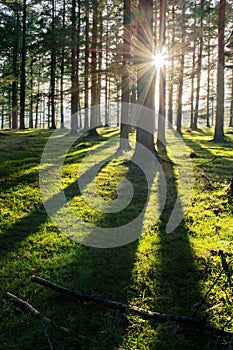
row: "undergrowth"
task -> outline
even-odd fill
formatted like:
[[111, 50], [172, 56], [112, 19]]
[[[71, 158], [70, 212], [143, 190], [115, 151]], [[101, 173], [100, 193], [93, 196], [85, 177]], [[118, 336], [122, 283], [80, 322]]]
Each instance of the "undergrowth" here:
[[[31, 282], [31, 275], [38, 275], [63, 286], [109, 299], [119, 301], [153, 311], [199, 318], [218, 327], [233, 332], [232, 319], [233, 299], [232, 288], [233, 230], [231, 181], [232, 177], [233, 141], [232, 134], [227, 134], [227, 144], [214, 144], [211, 140], [213, 136], [211, 131], [185, 132], [183, 138], [192, 157], [195, 179], [192, 200], [181, 224], [170, 235], [164, 232], [164, 223], [167, 219], [167, 212], [137, 240], [125, 246], [107, 249], [99, 249], [81, 245], [71, 240], [58, 230], [43, 211], [39, 188], [39, 166], [42, 153], [51, 131], [28, 131], [19, 132], [1, 131], [0, 136], [0, 213], [1, 217], [0, 232], [0, 246], [1, 318], [0, 349], [6, 350], [21, 349], [49, 349], [48, 336], [55, 349], [127, 350], [228, 349], [230, 340], [210, 333], [205, 330], [173, 322], [155, 323], [132, 314], [101, 308], [93, 303], [84, 303], [48, 290]], [[132, 153], [119, 154], [100, 170], [96, 183], [99, 196], [107, 201], [117, 199], [116, 186], [119, 180], [126, 178], [133, 183], [135, 192], [131, 205], [119, 215], [106, 215], [97, 210], [98, 201], [91, 207], [87, 205], [75, 184], [80, 165], [86, 155], [107, 141], [118, 137], [118, 129], [100, 129], [101, 137], [94, 139], [84, 137], [73, 145], [64, 163], [62, 183], [68, 200], [75, 213], [85, 220], [104, 227], [120, 226], [138, 215], [146, 203], [147, 188], [145, 177], [140, 169], [131, 162]], [[41, 322], [11, 303], [5, 296], [6, 290], [27, 301], [58, 324], [70, 329], [75, 333], [71, 335], [64, 334], [50, 325], [46, 325], [47, 337]], [[169, 198], [175, 197], [176, 174], [170, 173], [170, 189]], [[169, 213], [169, 202], [166, 209]]]

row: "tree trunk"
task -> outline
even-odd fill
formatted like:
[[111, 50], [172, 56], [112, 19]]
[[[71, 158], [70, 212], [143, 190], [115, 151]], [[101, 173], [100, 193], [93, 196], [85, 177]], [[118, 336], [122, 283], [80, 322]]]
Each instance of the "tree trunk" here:
[[[54, 40], [52, 43], [51, 53], [50, 72], [50, 81], [51, 101], [50, 99], [51, 105], [51, 121], [50, 128], [52, 129], [56, 129], [55, 116], [55, 98], [56, 78], [55, 74], [56, 70], [56, 50]], [[55, 0], [52, 0], [52, 35], [54, 39], [55, 31]]]
[[17, 130], [18, 126], [18, 59], [19, 41], [19, 37], [18, 39], [20, 25], [19, 18], [19, 13], [18, 8], [17, 6], [16, 13], [16, 22], [14, 30], [15, 31], [14, 36], [13, 58], [13, 73], [14, 79], [12, 83], [12, 128]]
[[76, 63], [77, 57], [77, 30], [76, 26], [77, 22], [76, 9], [76, 0], [72, 0], [72, 7], [71, 24], [72, 22], [71, 38], [72, 42], [71, 43], [71, 93], [71, 130], [72, 134], [77, 132], [78, 124], [78, 118], [77, 114], [78, 110], [78, 101], [77, 97], [78, 97], [77, 93], [78, 89], [77, 72], [77, 61]]
[[226, 0], [220, 0], [219, 18], [218, 27], [218, 54], [217, 77], [217, 95], [216, 118], [215, 127], [214, 142], [225, 142], [224, 133], [224, 38], [225, 22], [226, 4]]
[[229, 127], [233, 127], [233, 71], [232, 69], [232, 74], [231, 89], [231, 97], [230, 112], [230, 116]]
[[30, 63], [30, 104], [29, 121], [29, 128], [33, 128], [33, 90], [34, 92], [33, 87], [33, 66], [34, 60], [32, 59]]
[[172, 128], [173, 128], [173, 94], [174, 74], [174, 55], [175, 35], [175, 6], [173, 1], [172, 8], [172, 37], [171, 42], [172, 40], [171, 60], [170, 69], [169, 86], [168, 105], [168, 117], [169, 127]]
[[97, 130], [98, 120], [98, 116], [97, 109], [96, 107], [98, 103], [97, 88], [97, 41], [98, 37], [97, 33], [98, 17], [98, 2], [94, 0], [93, 5], [93, 17], [92, 38], [92, 46], [91, 67], [91, 110], [90, 127], [89, 136], [94, 137], [98, 136]]
[[[196, 41], [197, 43], [196, 34], [196, 17], [195, 15], [194, 22], [194, 36], [195, 34], [193, 45], [192, 63], [191, 82], [191, 113], [190, 128], [193, 129], [194, 129], [194, 89], [195, 77], [196, 59]], [[194, 10], [196, 14], [196, 3], [195, 1]]]
[[[105, 125], [109, 125], [109, 100], [108, 89], [109, 79], [107, 69], [108, 71], [108, 59], [109, 41], [108, 37], [109, 35], [109, 26], [108, 19], [107, 17], [106, 32], [106, 53], [105, 62], [106, 68], [105, 85]], [[108, 5], [107, 7], [107, 16], [108, 14]]]
[[177, 118], [176, 125], [178, 134], [179, 133], [181, 133], [182, 123], [182, 102], [183, 90], [184, 70], [184, 61], [185, 51], [184, 47], [185, 29], [185, 1], [183, 0], [182, 3], [182, 12], [181, 17], [182, 15], [181, 22], [181, 32], [182, 30], [181, 37], [181, 47], [180, 58], [179, 77], [178, 95], [177, 100]]
[[[60, 87], [60, 122], [61, 128], [63, 128], [65, 127], [64, 122], [64, 91], [63, 93], [64, 87], [64, 81], [65, 63], [65, 48], [63, 47], [61, 51], [61, 68]], [[65, 25], [66, 7], [66, 2], [67, 1], [63, 0], [63, 4], [62, 23], [62, 27], [64, 31], [65, 29]]]
[[130, 150], [129, 139], [129, 114], [130, 92], [130, 79], [128, 69], [127, 67], [129, 63], [130, 59], [131, 32], [130, 26], [131, 24], [131, 0], [124, 0], [124, 16], [123, 23], [124, 27], [123, 40], [123, 54], [122, 73], [121, 88], [122, 92], [121, 101], [122, 101], [121, 108], [121, 114], [120, 137], [120, 150], [125, 151]]
[[[165, 129], [166, 109], [166, 70], [165, 66], [161, 66], [159, 70], [159, 103], [158, 126], [158, 131], [157, 146], [159, 147], [163, 147], [163, 149], [166, 145]], [[159, 40], [159, 51], [161, 54], [164, 47], [166, 32], [166, 18], [165, 20], [166, 12], [166, 0], [160, 0], [160, 22], [159, 29], [160, 33]]]
[[[103, 50], [103, 18], [102, 14], [103, 10], [103, 8], [102, 6], [99, 10], [99, 43], [98, 47], [99, 55], [98, 69], [97, 80], [97, 114], [98, 124], [101, 125], [101, 115], [100, 111], [101, 97], [101, 87], [102, 77], [101, 70], [102, 72]], [[110, 125], [106, 125], [104, 126], [108, 126]]]
[[86, 7], [85, 9], [86, 13], [86, 17], [85, 36], [85, 57], [84, 76], [84, 89], [85, 87], [84, 96], [84, 105], [85, 111], [84, 128], [86, 131], [89, 127], [89, 79], [89, 26], [89, 0], [86, 0]]
[[210, 104], [209, 106], [210, 98], [210, 69], [211, 71], [210, 62], [210, 39], [209, 37], [208, 48], [208, 55], [207, 59], [208, 63], [207, 72], [207, 94], [206, 99], [207, 107], [206, 126], [209, 127], [210, 127]]
[[20, 129], [25, 129], [25, 105], [26, 85], [26, 28], [27, 12], [26, 14], [27, 9], [26, 0], [23, 0], [23, 21], [22, 36], [22, 40], [21, 61], [21, 65], [20, 86]]
[[196, 102], [195, 107], [194, 120], [192, 129], [195, 130], [197, 130], [197, 124], [199, 109], [200, 90], [201, 78], [202, 65], [203, 45], [203, 26], [204, 10], [204, 6], [205, 0], [201, 0], [201, 10], [200, 27], [199, 46], [199, 50], [197, 68], [197, 78], [196, 97]]
[[[137, 88], [138, 104], [149, 108], [154, 111], [155, 107], [155, 67], [151, 63], [152, 58], [153, 54], [153, 45], [151, 44], [153, 41], [153, 0], [139, 0], [139, 15], [138, 38], [138, 46], [136, 56], [136, 62], [138, 67], [137, 72]], [[137, 127], [136, 132], [136, 141], [141, 144], [145, 147], [152, 152], [155, 152], [154, 141], [154, 137], [155, 121], [145, 121], [150, 130], [150, 132], [141, 128]]]

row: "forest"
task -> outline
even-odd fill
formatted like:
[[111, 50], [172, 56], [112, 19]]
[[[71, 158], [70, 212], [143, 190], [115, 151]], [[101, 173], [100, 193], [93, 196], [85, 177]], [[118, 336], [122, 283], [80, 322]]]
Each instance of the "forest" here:
[[2, 307], [0, 311], [0, 350], [22, 349], [159, 350], [228, 350], [233, 349], [233, 245], [233, 0], [41, 0], [2, 0], [0, 4], [0, 291]]

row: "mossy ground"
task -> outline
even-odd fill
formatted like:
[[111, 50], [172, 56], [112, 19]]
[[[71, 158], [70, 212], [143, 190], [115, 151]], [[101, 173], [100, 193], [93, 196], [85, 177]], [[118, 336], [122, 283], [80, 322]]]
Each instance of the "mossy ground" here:
[[[41, 155], [51, 131], [1, 131], [0, 136], [0, 213], [1, 217], [0, 232], [0, 247], [1, 319], [0, 349], [9, 350], [18, 349], [50, 349], [40, 321], [25, 313], [6, 299], [4, 292], [8, 291], [27, 301], [59, 324], [74, 330], [76, 336], [65, 335], [47, 324], [46, 328], [55, 349], [128, 350], [227, 349], [229, 340], [217, 337], [203, 330], [170, 322], [158, 324], [133, 315], [100, 308], [92, 303], [82, 303], [31, 283], [31, 275], [38, 275], [69, 288], [134, 305], [154, 311], [189, 316], [201, 317], [218, 327], [233, 331], [232, 320], [232, 265], [228, 264], [233, 256], [232, 238], [233, 234], [232, 201], [229, 185], [233, 175], [233, 133], [227, 133], [227, 144], [212, 144], [212, 131], [206, 129], [198, 132], [184, 132], [183, 138], [190, 152], [195, 154], [193, 160], [195, 183], [192, 199], [187, 213], [178, 228], [171, 235], [164, 232], [164, 221], [168, 217], [166, 212], [155, 225], [136, 241], [124, 246], [108, 249], [97, 249], [78, 244], [61, 233], [45, 215], [34, 207], [35, 203], [41, 204], [38, 177]], [[83, 219], [105, 227], [118, 226], [139, 214], [146, 200], [146, 182], [142, 172], [130, 162], [130, 154], [117, 157], [100, 170], [97, 181], [98, 192], [107, 200], [116, 198], [116, 182], [125, 178], [132, 180], [136, 194], [125, 215], [105, 215], [86, 205], [78, 192], [74, 197], [72, 192], [80, 162], [86, 154], [108, 140], [118, 137], [118, 129], [100, 129], [101, 138], [89, 139], [84, 137], [72, 147], [63, 167], [63, 185], [73, 208]], [[207, 296], [199, 308], [198, 304], [208, 292]], [[222, 269], [222, 274], [214, 285]]]

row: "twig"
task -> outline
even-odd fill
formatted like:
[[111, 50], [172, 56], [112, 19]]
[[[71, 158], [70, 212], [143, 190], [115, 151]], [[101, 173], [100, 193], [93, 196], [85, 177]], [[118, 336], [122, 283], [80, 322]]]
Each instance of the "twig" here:
[[[198, 304], [195, 310], [193, 311], [192, 316], [193, 317], [203, 304], [206, 300], [207, 297], [211, 291], [218, 281], [225, 270], [225, 267], [223, 267], [220, 271], [218, 276], [216, 278], [211, 286], [207, 291], [203, 298], [202, 299]], [[233, 261], [233, 259], [229, 261], [228, 264], [229, 266]]]
[[219, 303], [205, 310], [205, 313], [207, 313], [217, 308], [223, 304], [221, 303]]
[[34, 205], [35, 209], [42, 213], [45, 213], [46, 215], [46, 211], [43, 210], [39, 208], [38, 204], [36, 203], [34, 203]]
[[50, 348], [50, 350], [53, 350], [54, 349], [51, 341], [49, 336], [45, 325], [42, 319], [40, 320], [42, 325], [42, 326], [45, 336]]
[[123, 311], [130, 311], [142, 317], [142, 318], [151, 319], [159, 322], [165, 322], [170, 321], [193, 325], [200, 327], [218, 334], [224, 336], [233, 336], [232, 332], [222, 329], [220, 329], [212, 325], [195, 318], [191, 318], [184, 316], [154, 312], [137, 307], [133, 306], [129, 306], [126, 304], [110, 300], [106, 300], [98, 297], [83, 293], [60, 286], [37, 276], [32, 276], [32, 281], [46, 287], [58, 292], [71, 296], [83, 301], [87, 301], [94, 302], [100, 305], [107, 307], [111, 309], [115, 309]]
[[78, 335], [74, 332], [69, 330], [69, 329], [62, 326], [58, 326], [55, 322], [48, 317], [43, 315], [36, 309], [30, 304], [27, 302], [8, 292], [6, 292], [6, 297], [7, 295], [8, 299], [19, 305], [22, 309], [27, 311], [31, 313], [32, 315], [41, 320], [44, 322], [48, 323], [55, 327], [57, 329], [65, 333], [70, 335], [74, 334]]

